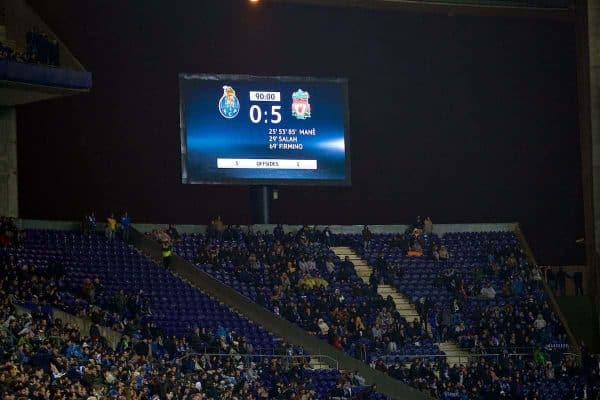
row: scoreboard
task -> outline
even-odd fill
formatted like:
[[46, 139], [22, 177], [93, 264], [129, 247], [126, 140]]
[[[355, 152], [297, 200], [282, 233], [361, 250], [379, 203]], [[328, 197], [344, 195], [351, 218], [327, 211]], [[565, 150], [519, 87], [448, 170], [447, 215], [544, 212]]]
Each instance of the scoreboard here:
[[180, 74], [180, 125], [182, 165], [182, 182], [194, 184], [315, 184], [350, 185], [350, 173], [347, 94], [347, 80], [289, 77], [261, 77], [240, 75]]

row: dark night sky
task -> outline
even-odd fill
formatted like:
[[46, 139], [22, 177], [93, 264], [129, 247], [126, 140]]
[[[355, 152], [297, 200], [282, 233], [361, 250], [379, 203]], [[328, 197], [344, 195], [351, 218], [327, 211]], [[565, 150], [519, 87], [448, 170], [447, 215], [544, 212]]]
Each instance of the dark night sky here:
[[244, 1], [129, 1], [125, 2], [29, 0], [34, 8], [94, 76], [94, 88], [90, 94], [30, 105], [18, 109], [20, 215], [29, 218], [72, 219], [93, 208], [102, 216], [111, 210], [129, 209], [136, 220], [147, 222], [205, 223], [210, 215], [221, 214], [228, 223], [248, 223], [252, 214], [249, 188], [241, 186], [185, 186], [180, 183], [178, 72], [202, 72], [331, 77], [349, 78], [352, 175], [351, 188], [280, 187], [280, 199], [273, 204], [273, 221], [287, 223], [408, 223], [418, 214], [430, 214], [435, 222], [521, 222], [541, 263], [578, 262], [573, 241], [583, 235], [580, 160], [577, 120], [576, 68], [574, 23], [561, 21], [458, 16], [273, 4], [252, 7]]

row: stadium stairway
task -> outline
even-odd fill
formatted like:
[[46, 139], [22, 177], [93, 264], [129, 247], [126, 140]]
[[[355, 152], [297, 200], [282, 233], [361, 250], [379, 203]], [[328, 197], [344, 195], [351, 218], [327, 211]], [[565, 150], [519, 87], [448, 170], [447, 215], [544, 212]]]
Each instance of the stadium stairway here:
[[[413, 304], [411, 304], [408, 298], [391, 286], [387, 284], [380, 284], [376, 291], [384, 298], [391, 296], [396, 306], [396, 309], [401, 316], [408, 321], [412, 321], [420, 318]], [[357, 275], [366, 283], [368, 283], [372, 270], [367, 261], [363, 259], [353, 250], [349, 247], [343, 246], [331, 247], [331, 249], [342, 260], [347, 256], [354, 265]], [[469, 358], [469, 353], [463, 350], [455, 343], [450, 341], [437, 343], [440, 350], [444, 352], [450, 365], [459, 364], [465, 364]], [[432, 335], [431, 329], [428, 325], [428, 333]]]
[[[323, 356], [323, 360], [330, 362], [329, 366], [344, 371], [356, 371], [366, 379], [367, 384], [376, 384], [377, 392], [382, 393], [391, 399], [414, 400], [430, 399], [429, 395], [411, 387], [392, 377], [374, 369], [361, 361], [335, 348], [326, 342], [310, 334], [294, 324], [276, 316], [270, 311], [258, 305], [248, 298], [199, 269], [195, 265], [174, 254], [171, 259], [170, 268], [173, 273], [181, 279], [188, 282], [206, 294], [221, 302], [231, 309], [289, 343], [303, 348], [310, 354]], [[145, 256], [153, 260], [161, 262], [162, 254], [161, 245], [135, 229], [131, 229], [131, 243]]]

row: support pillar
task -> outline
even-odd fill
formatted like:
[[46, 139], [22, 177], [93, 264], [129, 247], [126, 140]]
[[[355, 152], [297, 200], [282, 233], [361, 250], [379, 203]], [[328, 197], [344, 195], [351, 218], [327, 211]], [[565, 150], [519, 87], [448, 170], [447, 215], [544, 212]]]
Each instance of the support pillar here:
[[17, 162], [17, 143], [16, 120], [16, 112], [14, 107], [0, 107], [0, 215], [14, 217], [18, 217], [18, 185]]

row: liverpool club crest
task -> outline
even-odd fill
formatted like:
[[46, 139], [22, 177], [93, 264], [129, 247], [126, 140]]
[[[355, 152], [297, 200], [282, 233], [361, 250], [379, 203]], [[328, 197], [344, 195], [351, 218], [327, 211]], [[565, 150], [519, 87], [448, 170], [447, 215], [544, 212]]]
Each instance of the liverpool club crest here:
[[235, 118], [238, 114], [240, 110], [240, 104], [235, 92], [233, 88], [229, 86], [223, 86], [223, 94], [219, 102], [219, 110], [222, 116], [228, 119]]
[[292, 115], [298, 119], [303, 120], [311, 117], [311, 107], [309, 101], [310, 96], [308, 92], [299, 89], [299, 90], [293, 93], [292, 96], [293, 101], [292, 104]]

